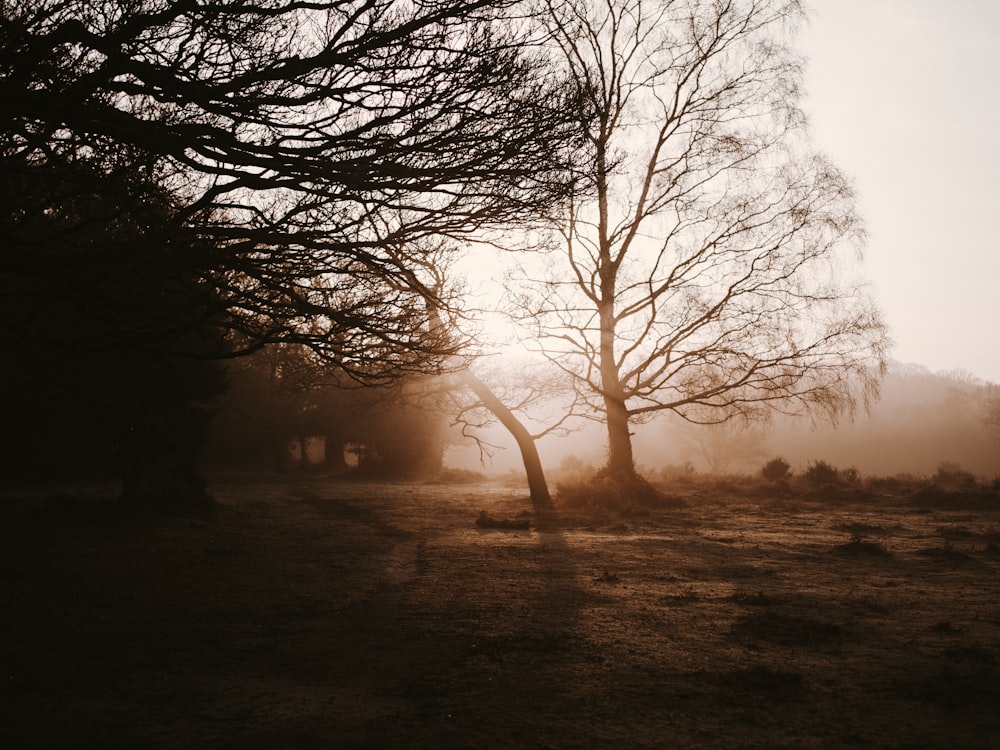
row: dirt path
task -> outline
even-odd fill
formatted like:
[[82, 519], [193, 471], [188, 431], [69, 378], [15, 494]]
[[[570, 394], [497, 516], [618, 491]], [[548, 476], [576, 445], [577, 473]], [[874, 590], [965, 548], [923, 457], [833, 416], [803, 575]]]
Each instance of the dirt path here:
[[214, 490], [221, 507], [215, 518], [120, 518], [108, 513], [7, 502], [4, 506], [0, 574], [4, 604], [0, 746], [15, 748], [475, 748], [679, 747], [686, 748], [994, 748], [1000, 743], [1000, 513], [763, 502], [696, 505], [635, 520], [564, 516], [560, 529], [548, 532], [483, 531], [473, 524], [480, 509], [511, 516], [528, 507], [515, 491], [487, 485], [452, 487], [336, 483], [316, 478], [225, 483]]

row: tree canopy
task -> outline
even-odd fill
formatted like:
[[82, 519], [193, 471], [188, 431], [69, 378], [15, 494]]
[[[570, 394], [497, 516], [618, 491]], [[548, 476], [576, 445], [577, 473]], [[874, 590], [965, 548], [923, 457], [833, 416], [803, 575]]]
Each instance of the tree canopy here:
[[99, 478], [118, 470], [126, 497], [204, 498], [196, 463], [208, 417], [204, 405], [224, 389], [224, 380], [215, 357], [225, 351], [218, 323], [218, 297], [187, 262], [195, 247], [179, 253], [161, 231], [173, 221], [176, 207], [171, 195], [144, 173], [144, 162], [126, 150], [115, 153], [55, 154], [35, 162], [6, 158], [0, 171], [0, 237], [0, 323], [5, 337], [0, 386], [11, 396], [6, 425], [13, 439], [0, 456], [4, 477]]
[[[199, 405], [223, 388], [217, 369], [196, 359], [245, 354], [273, 344], [296, 346], [351, 379], [382, 383], [414, 371], [436, 371], [463, 342], [436, 334], [427, 325], [426, 298], [443, 317], [454, 312], [443, 274], [440, 244], [521, 219], [563, 199], [574, 137], [567, 92], [534, 41], [519, 2], [476, 0], [3, 0], [0, 5], [0, 183], [1, 194], [0, 305], [11, 354], [3, 381], [11, 390], [35, 389], [33, 405], [47, 414], [30, 434], [62, 433], [63, 416], [106, 432], [118, 453], [127, 484], [140, 493], [165, 479], [149, 462], [191, 458], [205, 422]], [[61, 363], [76, 373], [67, 386]]]
[[436, 273], [416, 241], [428, 237], [460, 238], [558, 201], [566, 191], [565, 164], [573, 136], [568, 124], [566, 94], [530, 41], [517, 2], [434, 0], [410, 3], [387, 0], [229, 0], [216, 2], [145, 0], [6, 0], [0, 27], [0, 95], [6, 104], [0, 126], [0, 149], [6, 162], [25, 170], [50, 159], [125, 148], [146, 154], [149, 173], [177, 199], [171, 226], [158, 228], [176, 248], [198, 247], [197, 271], [217, 292], [235, 347], [252, 348], [270, 341], [298, 341], [360, 378], [434, 365], [446, 342], [428, 334], [422, 301], [427, 295], [424, 276]]

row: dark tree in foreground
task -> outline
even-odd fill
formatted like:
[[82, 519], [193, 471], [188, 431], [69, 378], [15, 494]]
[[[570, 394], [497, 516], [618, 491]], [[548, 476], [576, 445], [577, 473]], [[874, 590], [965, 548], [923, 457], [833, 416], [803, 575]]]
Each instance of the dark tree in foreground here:
[[[560, 199], [565, 191], [563, 166], [572, 146], [566, 102], [542, 59], [526, 41], [518, 3], [489, 0], [428, 0], [414, 4], [388, 0], [189, 2], [82, 0], [6, 0], [0, 25], [0, 143], [6, 156], [28, 164], [96, 149], [128, 148], [146, 153], [157, 181], [178, 196], [180, 207], [169, 230], [173, 243], [199, 248], [197, 272], [214, 287], [238, 346], [249, 349], [274, 341], [301, 342], [357, 378], [376, 378], [439, 365], [441, 338], [428, 335], [422, 279], [428, 264], [417, 241], [431, 237], [464, 238], [488, 226], [510, 222]], [[449, 310], [450, 294], [439, 290], [438, 309]]]
[[850, 273], [849, 255], [863, 235], [850, 188], [836, 168], [810, 150], [797, 106], [800, 63], [786, 45], [786, 36], [800, 19], [801, 5], [793, 0], [570, 0], [548, 3], [548, 24], [579, 93], [577, 113], [592, 159], [578, 185], [588, 191], [552, 217], [561, 243], [547, 268], [529, 265], [527, 291], [520, 300], [527, 320], [534, 322], [543, 352], [576, 380], [591, 409], [607, 421], [609, 474], [634, 478], [630, 425], [666, 410], [695, 422], [718, 422], [737, 416], [752, 419], [772, 411], [808, 411], [833, 418], [876, 393], [887, 347], [886, 331], [876, 307]]
[[[94, 384], [149, 383], [142, 397], [112, 410], [127, 413], [123, 456], [151, 443], [132, 428], [141, 417], [143, 432], [165, 429], [163, 420], [145, 418], [144, 407], [184, 379], [168, 375], [189, 357], [244, 354], [275, 342], [302, 345], [353, 379], [381, 381], [417, 370], [434, 370], [462, 344], [431, 335], [424, 310], [425, 278], [433, 278], [438, 310], [451, 314], [451, 293], [438, 285], [438, 268], [419, 248], [427, 237], [463, 238], [553, 204], [565, 194], [564, 164], [574, 137], [559, 84], [525, 38], [519, 3], [470, 0], [216, 1], [6, 0], [0, 4], [0, 145], [5, 195], [27, 195], [27, 204], [4, 202], [0, 269], [6, 334], [25, 346], [19, 355], [55, 372], [59, 362], [108, 375]], [[165, 413], [180, 414], [182, 402], [195, 407], [213, 388], [196, 387]], [[124, 399], [130, 386], [112, 389]]]
[[177, 209], [171, 195], [145, 175], [142, 161], [125, 152], [99, 154], [90, 152], [27, 160], [6, 153], [0, 165], [0, 236], [5, 238], [0, 263], [0, 319], [5, 342], [0, 384], [10, 397], [6, 425], [14, 440], [1, 459], [5, 477], [97, 477], [117, 473], [127, 498], [203, 499], [197, 461], [209, 415], [205, 405], [225, 387], [219, 365], [213, 358], [223, 351], [217, 319], [218, 299], [188, 262], [196, 248], [172, 246], [168, 230]]

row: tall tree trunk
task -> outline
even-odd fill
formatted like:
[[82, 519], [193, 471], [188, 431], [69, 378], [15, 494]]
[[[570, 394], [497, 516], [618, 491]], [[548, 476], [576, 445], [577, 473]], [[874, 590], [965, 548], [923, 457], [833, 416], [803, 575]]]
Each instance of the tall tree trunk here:
[[127, 502], [133, 502], [139, 500], [142, 494], [141, 487], [141, 471], [139, 467], [138, 449], [131, 436], [126, 436], [125, 441], [119, 446], [122, 488], [122, 498]]
[[629, 423], [629, 418], [614, 352], [614, 326], [610, 313], [601, 312], [601, 322], [600, 370], [608, 436], [608, 457], [607, 470], [613, 476], [631, 476], [635, 474], [634, 461]]
[[607, 416], [608, 442], [608, 463], [607, 467], [610, 474], [617, 476], [630, 476], [635, 474], [634, 458], [628, 417], [624, 403], [621, 399], [616, 399], [605, 394], [604, 399]]
[[128, 502], [133, 502], [146, 499], [149, 482], [149, 448], [146, 438], [146, 423], [145, 414], [141, 409], [125, 407], [126, 413], [119, 419], [117, 436], [123, 499]]
[[628, 413], [615, 350], [616, 325], [615, 312], [615, 302], [617, 294], [618, 260], [612, 257], [612, 243], [610, 237], [608, 196], [609, 192], [608, 180], [609, 168], [607, 160], [606, 140], [602, 139], [597, 145], [597, 173], [599, 253], [598, 267], [600, 287], [600, 299], [598, 310], [600, 330], [599, 365], [608, 436], [608, 458], [607, 469], [610, 475], [617, 477], [633, 477], [635, 472]]

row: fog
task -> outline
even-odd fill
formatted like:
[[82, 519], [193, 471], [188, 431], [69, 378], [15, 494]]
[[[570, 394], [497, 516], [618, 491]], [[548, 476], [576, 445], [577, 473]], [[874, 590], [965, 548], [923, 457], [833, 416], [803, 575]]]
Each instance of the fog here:
[[[687, 467], [703, 473], [756, 473], [768, 459], [778, 456], [785, 458], [798, 473], [813, 461], [823, 460], [839, 468], [856, 468], [863, 475], [891, 476], [899, 474], [932, 475], [944, 461], [985, 477], [1000, 475], [1000, 432], [986, 420], [989, 393], [997, 387], [961, 372], [935, 373], [921, 366], [893, 363], [883, 383], [881, 398], [869, 408], [834, 426], [814, 423], [807, 417], [775, 419], [771, 424], [746, 427], [742, 425], [694, 426], [674, 416], [663, 416], [635, 428], [635, 456], [640, 471], [648, 475]], [[565, 437], [540, 439], [539, 450], [548, 473], [558, 477], [560, 466], [569, 456], [596, 467], [603, 463], [605, 439], [602, 426], [587, 422]], [[484, 433], [487, 439], [501, 448], [481, 463], [479, 449], [469, 440], [450, 446], [445, 455], [446, 466], [497, 474], [521, 471], [520, 457], [512, 440], [498, 427]]]

